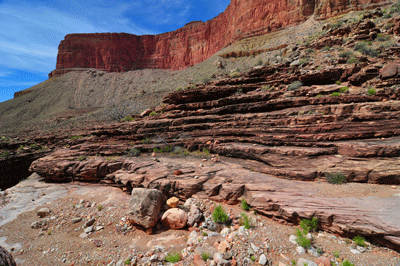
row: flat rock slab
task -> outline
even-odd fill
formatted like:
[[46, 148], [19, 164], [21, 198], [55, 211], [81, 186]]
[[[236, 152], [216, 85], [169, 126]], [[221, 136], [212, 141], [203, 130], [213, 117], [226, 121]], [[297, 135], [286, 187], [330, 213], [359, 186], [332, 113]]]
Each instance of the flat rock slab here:
[[[233, 160], [222, 157], [220, 162], [216, 163], [209, 161], [203, 162], [199, 159], [187, 158], [175, 159], [161, 158], [156, 162], [146, 156], [134, 159], [121, 158], [112, 164], [121, 166], [116, 175], [110, 174], [103, 176], [94, 168], [89, 169], [96, 176], [122, 188], [128, 189], [125, 184], [158, 189], [167, 197], [175, 196], [181, 199], [196, 197], [208, 198], [218, 201], [224, 201], [230, 204], [238, 203], [242, 196], [259, 212], [271, 217], [294, 223], [298, 223], [302, 218], [318, 217], [320, 222], [319, 227], [325, 230], [347, 236], [359, 235], [368, 237], [378, 243], [400, 250], [400, 212], [398, 208], [400, 204], [400, 197], [396, 196], [399, 191], [386, 185], [347, 183], [349, 184], [335, 185], [325, 182], [310, 182], [294, 180], [281, 179], [271, 175], [243, 169], [260, 166], [259, 162], [239, 160]], [[51, 160], [41, 160], [39, 169], [50, 169], [57, 170], [51, 166], [58, 165], [63, 160], [62, 156], [54, 160], [54, 154]], [[81, 169], [87, 169], [93, 164], [89, 161], [79, 162]], [[180, 169], [187, 169], [183, 175], [177, 176], [173, 173]], [[102, 161], [100, 165], [105, 165], [108, 161], [104, 158], [98, 157], [96, 161]]]

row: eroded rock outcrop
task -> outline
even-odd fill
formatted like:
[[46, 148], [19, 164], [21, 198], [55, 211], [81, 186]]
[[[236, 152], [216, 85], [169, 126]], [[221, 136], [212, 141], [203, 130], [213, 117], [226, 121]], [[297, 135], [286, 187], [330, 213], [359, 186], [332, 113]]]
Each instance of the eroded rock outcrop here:
[[150, 68], [173, 69], [181, 69], [201, 62], [225, 47], [236, 41], [247, 37], [265, 34], [279, 29], [286, 26], [304, 21], [313, 14], [316, 18], [325, 19], [352, 10], [357, 10], [369, 8], [391, 3], [390, 1], [380, 0], [347, 1], [337, 0], [321, 0], [317, 1], [303, 0], [275, 1], [259, 0], [246, 1], [240, 0], [233, 0], [225, 11], [215, 18], [206, 22], [195, 22], [189, 23], [182, 28], [175, 31], [157, 35], [147, 35], [139, 36], [123, 33], [70, 34], [60, 43], [58, 52], [56, 70], [50, 73], [49, 78], [82, 68], [93, 68], [105, 70], [111, 72], [122, 72], [139, 69]]

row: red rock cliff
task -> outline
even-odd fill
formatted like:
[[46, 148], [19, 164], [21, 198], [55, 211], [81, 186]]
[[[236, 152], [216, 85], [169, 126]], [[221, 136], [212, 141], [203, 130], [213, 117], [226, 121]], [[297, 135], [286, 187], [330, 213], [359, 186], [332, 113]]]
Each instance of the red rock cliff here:
[[147, 68], [180, 69], [199, 63], [210, 57], [224, 47], [240, 39], [253, 35], [261, 35], [291, 24], [295, 24], [305, 20], [312, 15], [320, 19], [325, 19], [352, 10], [371, 8], [392, 2], [385, 0], [232, 0], [230, 4], [225, 11], [213, 19], [206, 22], [192, 22], [175, 31], [157, 35], [147, 35], [139, 36], [123, 33], [68, 34], [60, 44], [58, 52], [56, 70], [49, 74], [49, 77], [60, 75], [67, 72], [72, 68], [92, 68], [103, 69], [110, 72], [122, 72], [131, 70]]

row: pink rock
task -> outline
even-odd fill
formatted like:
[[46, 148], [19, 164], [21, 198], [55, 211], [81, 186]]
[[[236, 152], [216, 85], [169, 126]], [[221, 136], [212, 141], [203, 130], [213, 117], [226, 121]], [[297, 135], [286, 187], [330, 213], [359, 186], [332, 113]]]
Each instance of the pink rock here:
[[163, 215], [161, 219], [163, 225], [169, 228], [174, 229], [180, 229], [186, 226], [187, 220], [188, 219], [187, 214], [182, 210], [177, 208], [174, 208], [167, 210]]
[[193, 260], [194, 265], [199, 266], [206, 266], [206, 264], [201, 258], [199, 254], [195, 254]]
[[324, 257], [320, 257], [316, 259], [315, 263], [319, 266], [330, 266], [331, 264], [331, 263], [329, 259], [330, 258]]

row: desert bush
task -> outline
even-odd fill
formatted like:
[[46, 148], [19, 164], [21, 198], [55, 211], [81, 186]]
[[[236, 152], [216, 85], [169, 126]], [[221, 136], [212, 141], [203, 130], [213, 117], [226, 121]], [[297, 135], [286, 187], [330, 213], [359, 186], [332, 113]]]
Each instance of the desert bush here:
[[340, 96], [340, 92], [333, 92], [333, 94], [332, 92], [330, 96], [332, 97], [336, 97]]
[[141, 151], [137, 148], [133, 148], [129, 150], [126, 152], [126, 154], [127, 156], [132, 157], [136, 157], [140, 155]]
[[168, 146], [166, 146], [159, 148], [155, 148], [154, 147], [153, 152], [158, 153], [167, 153], [172, 151], [174, 147], [172, 146], [166, 145]]
[[87, 157], [85, 156], [79, 156], [78, 159], [78, 161], [82, 161], [86, 160]]
[[304, 84], [300, 81], [295, 81], [291, 83], [287, 88], [287, 90], [292, 91], [297, 89], [301, 87]]
[[145, 140], [144, 138], [141, 142], [145, 144], [151, 144], [153, 141], [151, 139], [147, 138]]
[[358, 42], [354, 45], [353, 49], [356, 51], [358, 51], [364, 55], [366, 55], [374, 57], [378, 56], [379, 53], [378, 52], [375, 48], [371, 47], [370, 44], [364, 41], [362, 42]]
[[178, 253], [169, 253], [165, 258], [168, 262], [173, 263], [177, 262], [181, 260], [181, 256], [180, 253], [176, 252]]
[[[71, 136], [70, 139], [73, 140], [77, 140], [83, 138], [83, 136], [79, 135], [75, 135], [77, 136]], [[31, 145], [30, 147], [32, 147]]]
[[339, 250], [337, 250], [333, 252], [333, 254], [335, 258], [339, 258], [339, 252], [340, 254]]
[[149, 116], [153, 116], [159, 114], [157, 112], [153, 111], [149, 114]]
[[313, 216], [311, 220], [303, 219], [300, 222], [300, 226], [304, 231], [305, 232], [316, 231], [316, 230], [318, 226], [318, 218], [314, 217]]
[[185, 156], [190, 155], [190, 152], [184, 148], [179, 146], [175, 146], [173, 149], [173, 153], [176, 155]]
[[347, 179], [343, 174], [339, 173], [324, 173], [326, 179], [329, 183], [334, 184], [341, 184]]
[[205, 252], [201, 254], [201, 257], [203, 261], [207, 261], [211, 256], [209, 253]]
[[365, 241], [365, 240], [363, 237], [359, 236], [355, 236], [353, 239], [354, 243], [358, 245], [359, 246], [364, 246], [362, 247], [366, 246]]
[[354, 54], [350, 51], [342, 51], [344, 52], [340, 52], [338, 56], [341, 58], [349, 58]]
[[250, 229], [251, 227], [251, 221], [248, 215], [245, 214], [247, 213], [241, 213], [241, 217], [240, 224], [244, 226], [246, 230], [247, 229]]
[[339, 21], [341, 20], [338, 21], [334, 23], [330, 24], [330, 28], [335, 29], [339, 28], [343, 25], [343, 21]]
[[3, 151], [5, 152], [0, 153], [0, 157], [5, 158], [3, 159], [7, 159], [11, 158], [12, 154], [8, 151]]
[[244, 198], [241, 198], [241, 207], [242, 209], [247, 211], [250, 210], [250, 207], [247, 202]]
[[120, 121], [123, 122], [130, 122], [134, 120], [136, 120], [131, 116], [127, 116], [125, 117]]
[[334, 83], [337, 85], [341, 85], [342, 84], [341, 81], [339, 81], [339, 80]]
[[259, 59], [255, 65], [256, 66], [262, 66], [263, 65], [263, 61], [261, 58], [260, 61]]
[[306, 237], [306, 234], [309, 232], [304, 232], [300, 231], [302, 230], [296, 229], [296, 237], [297, 235], [296, 243], [300, 246], [301, 246], [306, 249], [310, 247], [311, 245], [311, 240]]
[[255, 255], [253, 255], [249, 258], [254, 262], [255, 262], [257, 258]]
[[322, 48], [321, 51], [330, 51], [331, 47], [327, 46], [326, 46]]
[[237, 71], [235, 71], [229, 74], [231, 75], [228, 76], [232, 77], [236, 77], [240, 76], [240, 73]]
[[265, 85], [261, 87], [261, 90], [266, 91], [271, 90], [269, 89], [273, 88], [268, 85]]
[[104, 118], [107, 120], [116, 121], [120, 121], [129, 115], [133, 113], [133, 112], [137, 105], [133, 105], [127, 102], [123, 102], [125, 103], [115, 103], [111, 104], [104, 108]]
[[369, 96], [372, 96], [376, 94], [376, 89], [373, 88], [369, 88], [367, 92]]
[[356, 57], [352, 56], [352, 57], [348, 59], [346, 63], [349, 64], [355, 64], [359, 63], [359, 61]]
[[342, 87], [339, 89], [341, 94], [342, 93], [348, 92], [349, 88], [350, 87], [344, 86], [346, 87]]
[[346, 259], [345, 259], [342, 264], [342, 266], [355, 266], [355, 265]]
[[215, 206], [214, 210], [212, 214], [212, 219], [213, 217], [214, 222], [219, 223], [224, 223], [228, 221], [229, 219], [229, 218], [225, 211], [221, 205], [217, 205], [219, 206]]
[[386, 36], [380, 33], [376, 36], [378, 37], [374, 40], [381, 42], [384, 42], [389, 40], [390, 38], [390, 36]]

